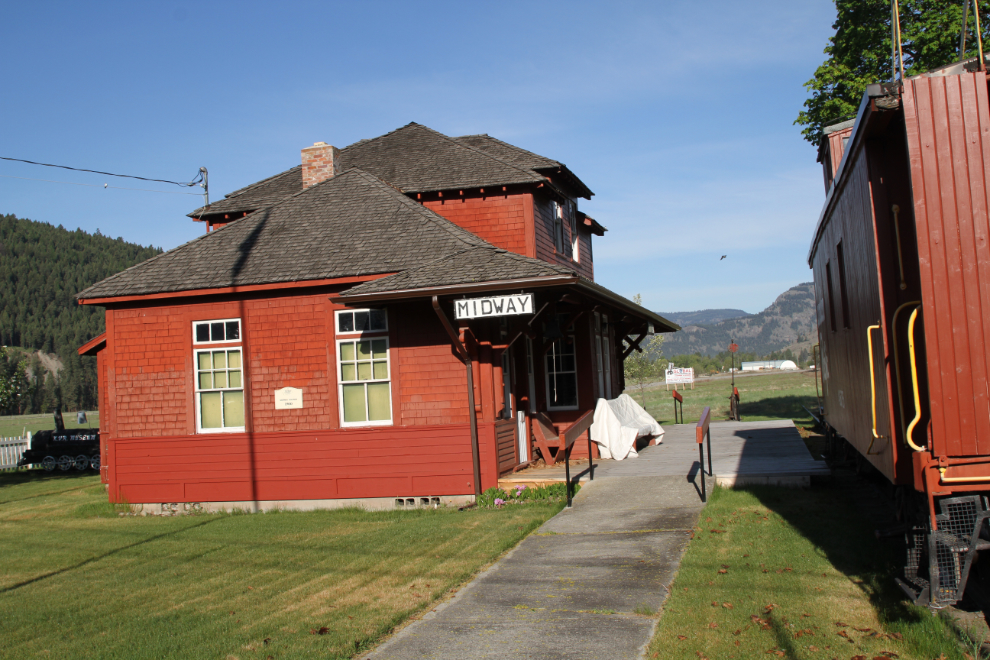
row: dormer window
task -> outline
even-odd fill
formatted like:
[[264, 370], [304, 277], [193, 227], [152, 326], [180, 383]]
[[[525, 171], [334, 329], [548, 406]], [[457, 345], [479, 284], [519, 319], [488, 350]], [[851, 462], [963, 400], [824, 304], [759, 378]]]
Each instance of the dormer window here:
[[554, 226], [553, 225], [555, 247], [556, 253], [563, 253], [564, 245], [564, 228], [563, 230], [564, 211], [563, 206], [554, 200], [551, 207]]

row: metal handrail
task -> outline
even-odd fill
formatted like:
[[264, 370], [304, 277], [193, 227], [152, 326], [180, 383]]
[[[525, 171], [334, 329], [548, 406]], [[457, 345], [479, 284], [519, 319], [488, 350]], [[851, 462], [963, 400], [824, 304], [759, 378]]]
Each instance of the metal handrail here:
[[876, 394], [874, 359], [872, 337], [872, 330], [881, 328], [882, 327], [878, 324], [868, 326], [867, 331], [868, 348], [870, 367], [871, 395], [872, 427], [872, 437], [871, 442], [866, 451], [867, 455], [873, 455], [872, 450], [874, 444], [877, 439], [883, 439], [883, 436], [877, 435]]
[[903, 309], [913, 305], [920, 305], [922, 301], [911, 301], [902, 304], [896, 309], [893, 315], [891, 323], [895, 377], [897, 384], [899, 410], [902, 435], [906, 434], [905, 426], [902, 389], [899, 371], [899, 354], [897, 332], [897, 323], [899, 315]]
[[909, 319], [908, 329], [909, 349], [909, 358], [911, 369], [912, 383], [915, 408], [915, 416], [908, 427], [905, 435], [905, 439], [908, 445], [916, 452], [924, 451], [927, 447], [916, 445], [912, 440], [912, 435], [915, 428], [921, 418], [921, 407], [918, 382], [916, 356], [914, 336], [914, 329], [918, 314], [921, 309], [920, 304], [912, 313]]
[[709, 465], [709, 476], [712, 476], [711, 449], [710, 418], [710, 407], [706, 406], [696, 426], [696, 440], [699, 446], [699, 471], [701, 475], [702, 493], [702, 501], [707, 503], [707, 497], [705, 480], [704, 459], [704, 441], [707, 436]]
[[[564, 443], [563, 449], [565, 461], [565, 477], [567, 497], [567, 507], [572, 507], [573, 492], [572, 494], [573, 486], [570, 479], [569, 460], [569, 456], [574, 443], [580, 435], [590, 428], [594, 421], [594, 410], [589, 410], [582, 415], [574, 424], [565, 431], [563, 435]], [[588, 438], [589, 466], [589, 480], [593, 480], [593, 469], [594, 467], [592, 449], [592, 442], [589, 431]]]
[[[674, 402], [674, 424], [684, 424], [683, 409], [683, 396], [674, 389], [672, 395]], [[678, 419], [677, 415], [678, 411], [678, 404], [680, 404], [680, 422], [677, 421]]]

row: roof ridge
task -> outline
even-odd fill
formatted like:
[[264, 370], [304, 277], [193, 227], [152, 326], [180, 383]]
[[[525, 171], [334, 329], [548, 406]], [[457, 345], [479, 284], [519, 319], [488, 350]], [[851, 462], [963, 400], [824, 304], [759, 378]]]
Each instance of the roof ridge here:
[[506, 166], [530, 176], [534, 177], [538, 180], [546, 180], [546, 178], [532, 170], [522, 168], [501, 159], [485, 151], [472, 146], [460, 143], [456, 138], [452, 138], [429, 127], [416, 124], [423, 128], [436, 134], [461, 148], [467, 149], [481, 155], [496, 161]]
[[[485, 133], [483, 134], [466, 135], [453, 139], [458, 140], [463, 138], [476, 137], [483, 137], [496, 142], [517, 152], [519, 152], [533, 156], [537, 158], [555, 163], [559, 166], [563, 166], [563, 163], [555, 159], [549, 158], [522, 148], [516, 145], [504, 141]], [[549, 164], [547, 167], [551, 167]]]
[[496, 247], [483, 239], [453, 222], [409, 198], [405, 193], [388, 182], [370, 173], [355, 167], [350, 169], [346, 172], [354, 171], [366, 176], [374, 181], [395, 191], [401, 199], [402, 203], [433, 223], [439, 228], [448, 232], [451, 236], [472, 247]]

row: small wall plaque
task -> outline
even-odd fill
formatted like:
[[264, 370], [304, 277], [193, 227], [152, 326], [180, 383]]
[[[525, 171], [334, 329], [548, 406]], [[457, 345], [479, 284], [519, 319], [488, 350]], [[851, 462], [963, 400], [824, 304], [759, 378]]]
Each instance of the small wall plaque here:
[[275, 409], [279, 410], [284, 409], [299, 409], [303, 408], [303, 390], [298, 388], [286, 387], [275, 391]]

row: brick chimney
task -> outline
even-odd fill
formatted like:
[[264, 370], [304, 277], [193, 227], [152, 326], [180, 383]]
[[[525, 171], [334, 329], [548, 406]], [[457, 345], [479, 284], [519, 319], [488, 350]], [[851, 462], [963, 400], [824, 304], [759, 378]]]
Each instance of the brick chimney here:
[[340, 172], [340, 150], [324, 142], [317, 142], [312, 146], [301, 150], [303, 185], [304, 189], [333, 177]]

